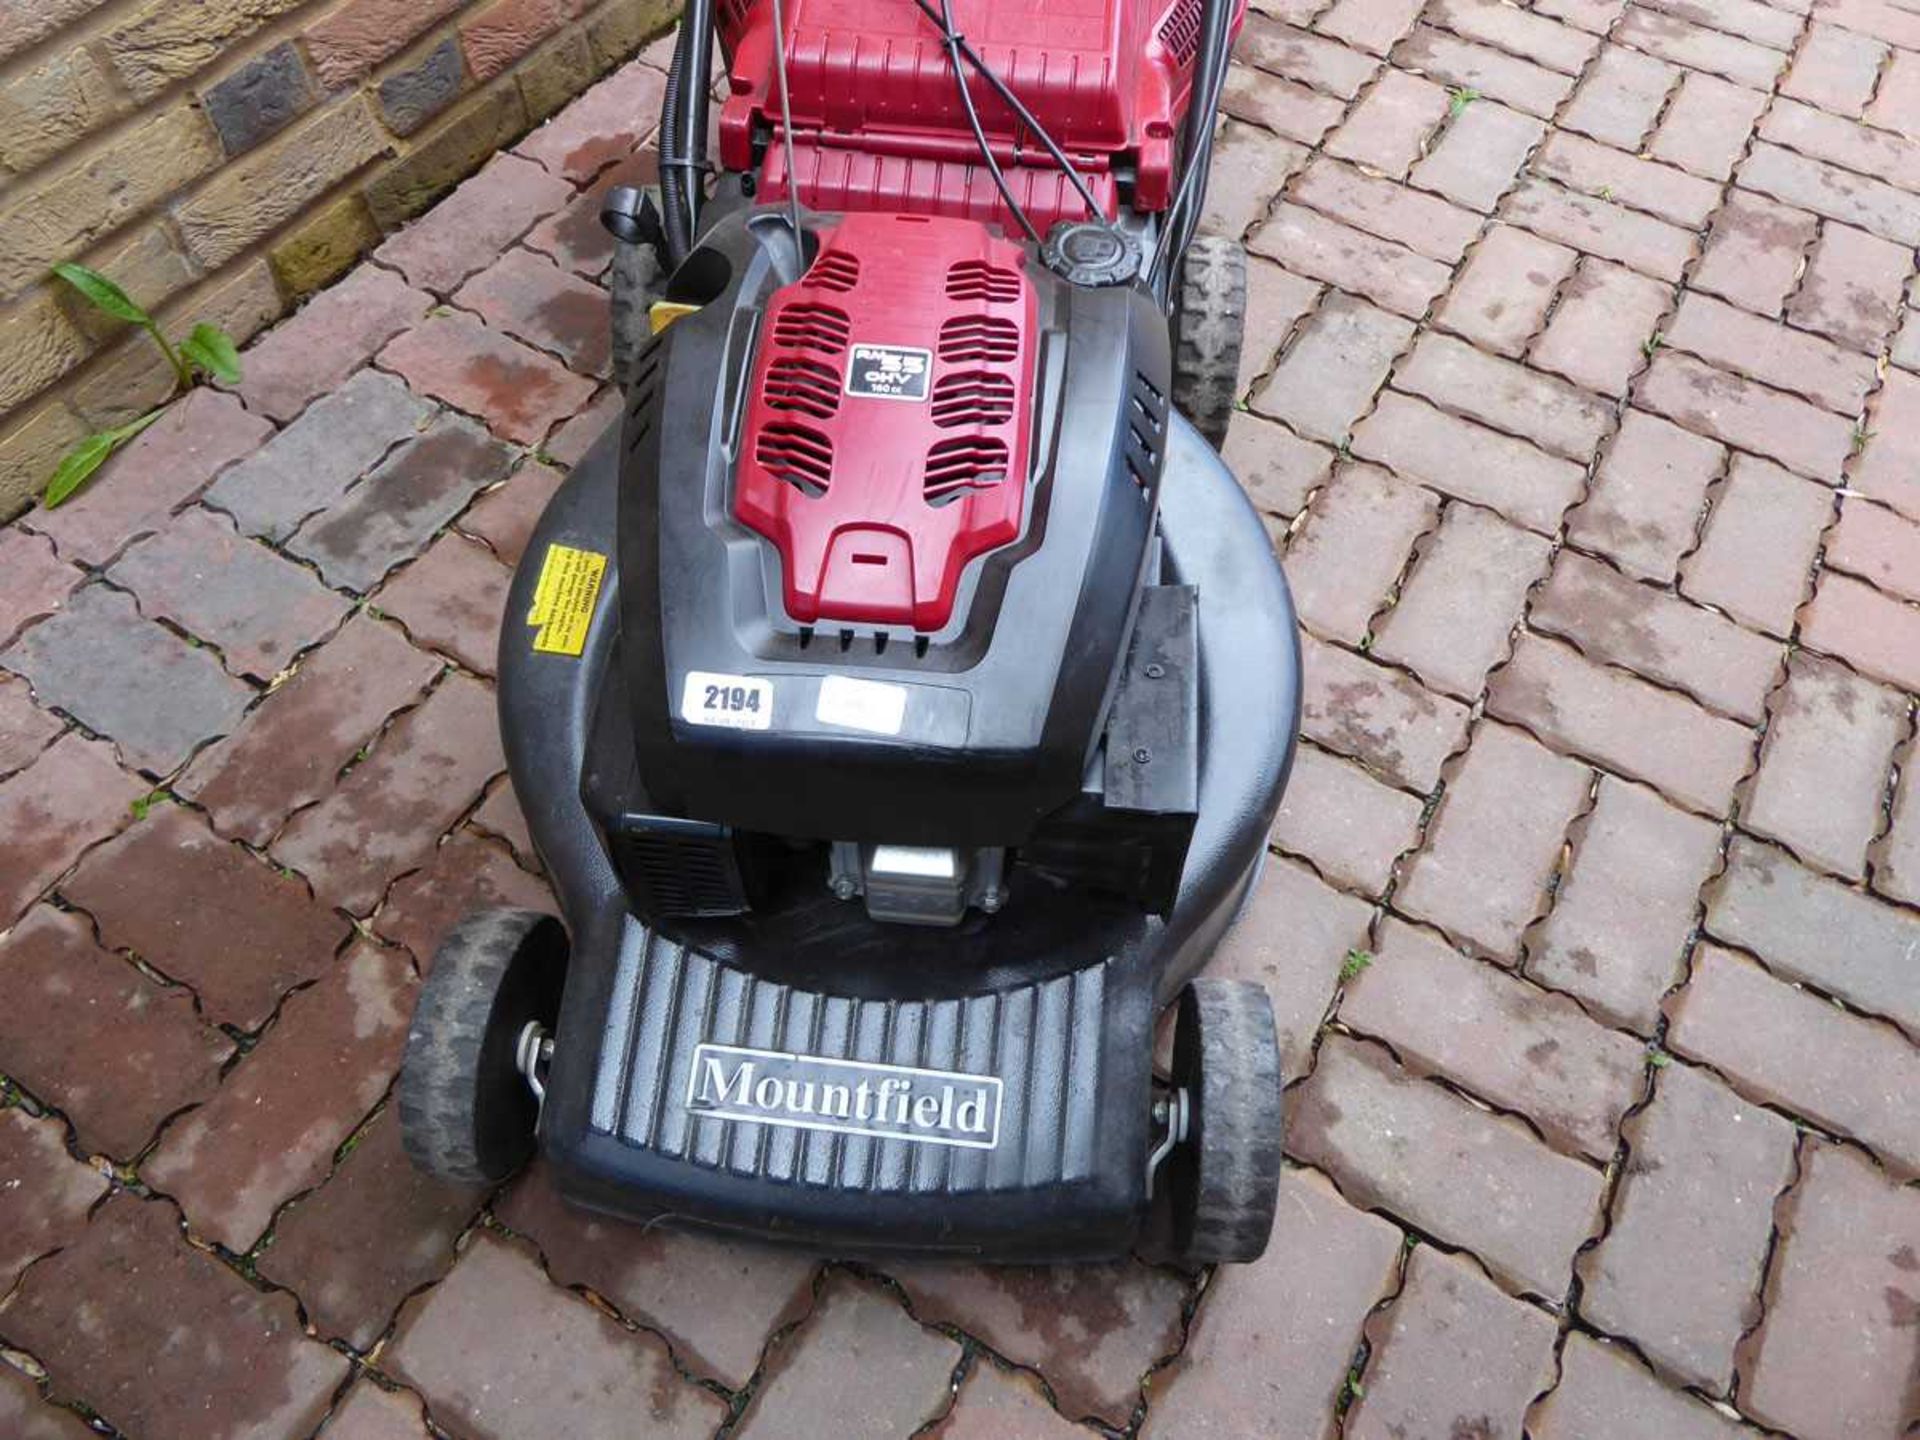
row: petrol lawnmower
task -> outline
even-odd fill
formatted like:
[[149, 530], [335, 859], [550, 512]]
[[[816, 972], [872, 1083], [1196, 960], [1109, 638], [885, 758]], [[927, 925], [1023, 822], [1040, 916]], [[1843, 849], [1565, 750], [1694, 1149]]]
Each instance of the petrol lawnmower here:
[[[849, 1255], [928, 1254], [1033, 1261], [1115, 1256], [1154, 1236], [1187, 1264], [1255, 1259], [1269, 1237], [1281, 1165], [1279, 1049], [1267, 995], [1257, 984], [1195, 976], [1250, 892], [1292, 759], [1300, 699], [1292, 604], [1263, 526], [1215, 451], [1232, 410], [1245, 294], [1244, 257], [1233, 242], [1198, 235], [1218, 104], [1242, 0], [688, 0], [664, 104], [658, 192], [609, 192], [616, 367], [626, 409], [551, 500], [514, 579], [501, 645], [498, 698], [512, 781], [566, 917], [492, 910], [462, 920], [437, 953], [412, 1025], [398, 1097], [407, 1149], [426, 1171], [458, 1182], [499, 1182], [540, 1149], [564, 1195], [597, 1211], [783, 1239]], [[715, 41], [725, 57], [716, 168], [707, 159]], [[1155, 1071], [1156, 1016], [1175, 1005], [1170, 1067]]]

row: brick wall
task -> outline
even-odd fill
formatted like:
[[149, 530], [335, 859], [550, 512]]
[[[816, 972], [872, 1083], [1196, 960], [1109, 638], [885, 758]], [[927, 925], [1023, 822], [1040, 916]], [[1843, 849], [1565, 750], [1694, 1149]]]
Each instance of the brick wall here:
[[150, 341], [93, 312], [48, 279], [51, 265], [74, 258], [108, 273], [176, 330], [204, 318], [223, 325], [242, 341], [343, 272], [357, 257], [662, 29], [677, 6], [673, 0], [0, 0], [0, 521], [24, 508], [65, 449], [90, 429], [125, 421], [165, 396], [171, 377]]

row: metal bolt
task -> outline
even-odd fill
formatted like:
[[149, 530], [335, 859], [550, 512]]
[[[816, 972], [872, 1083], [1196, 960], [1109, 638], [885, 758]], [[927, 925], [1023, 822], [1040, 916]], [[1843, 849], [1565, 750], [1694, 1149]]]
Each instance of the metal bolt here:
[[1143, 746], [1134, 749], [1131, 756], [1135, 762], [1143, 765], [1149, 763], [1152, 757], [1150, 749]]
[[1166, 673], [1164, 665], [1157, 662], [1146, 665], [1143, 672], [1148, 679], [1162, 679]]
[[979, 906], [984, 913], [995, 914], [1001, 909], [1004, 902], [1002, 892], [996, 888], [989, 888], [982, 893], [979, 900]]
[[856, 884], [848, 875], [835, 876], [831, 883], [831, 891], [837, 899], [844, 901], [851, 900], [856, 895]]

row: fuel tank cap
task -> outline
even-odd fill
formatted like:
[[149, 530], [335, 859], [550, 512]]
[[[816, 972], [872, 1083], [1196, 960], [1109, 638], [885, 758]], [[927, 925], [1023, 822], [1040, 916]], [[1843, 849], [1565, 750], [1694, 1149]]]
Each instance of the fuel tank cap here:
[[1128, 284], [1139, 275], [1142, 251], [1134, 237], [1115, 227], [1089, 221], [1062, 221], [1052, 229], [1042, 250], [1042, 260], [1049, 269], [1075, 285], [1093, 288]]

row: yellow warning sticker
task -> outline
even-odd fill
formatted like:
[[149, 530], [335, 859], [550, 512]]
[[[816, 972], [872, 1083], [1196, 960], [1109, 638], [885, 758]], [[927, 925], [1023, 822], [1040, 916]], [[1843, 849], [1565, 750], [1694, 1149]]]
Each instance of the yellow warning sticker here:
[[538, 629], [532, 644], [535, 652], [580, 657], [583, 653], [607, 563], [605, 554], [551, 543], [543, 563], [527, 623]]

